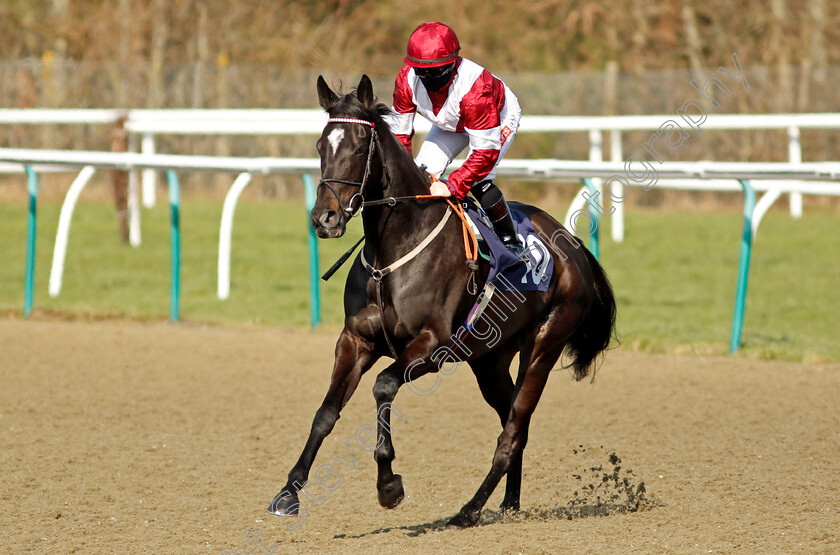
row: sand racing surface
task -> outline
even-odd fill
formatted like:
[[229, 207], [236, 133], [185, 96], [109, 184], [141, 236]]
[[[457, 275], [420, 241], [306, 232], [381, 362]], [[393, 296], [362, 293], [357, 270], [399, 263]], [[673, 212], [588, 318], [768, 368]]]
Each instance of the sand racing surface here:
[[[299, 454], [328, 383], [336, 331], [309, 332], [259, 328], [226, 328], [164, 323], [23, 321], [0, 319], [0, 550], [4, 553], [432, 553], [839, 553], [840, 539], [840, 364], [809, 365], [730, 358], [658, 356], [616, 350], [609, 352], [594, 382], [574, 383], [564, 369], [554, 371], [533, 420], [524, 465], [521, 514], [513, 517], [498, 514], [504, 486], [497, 487], [476, 529], [445, 531], [442, 525], [471, 497], [489, 468], [500, 427], [494, 412], [484, 403], [467, 365], [445, 377], [435, 394], [423, 398], [403, 387], [394, 403], [406, 420], [394, 418], [395, 471], [403, 476], [407, 498], [393, 511], [378, 507], [374, 459], [358, 444], [356, 430], [374, 422], [371, 388], [382, 361], [367, 374], [317, 458], [313, 468], [333, 466], [329, 492], [312, 486], [303, 519], [280, 519], [264, 511]], [[430, 388], [435, 377], [426, 377], [417, 384]]]

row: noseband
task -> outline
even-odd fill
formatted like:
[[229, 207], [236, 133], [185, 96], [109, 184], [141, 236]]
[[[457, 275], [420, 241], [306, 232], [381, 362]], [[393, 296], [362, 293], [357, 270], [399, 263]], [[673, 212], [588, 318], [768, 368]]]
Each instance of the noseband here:
[[[355, 181], [333, 178], [327, 178], [319, 180], [319, 185], [323, 184], [327, 186], [337, 199], [341, 211], [351, 217], [355, 216], [364, 203], [364, 191], [371, 173], [371, 163], [373, 154], [376, 149], [377, 141], [377, 133], [373, 122], [361, 119], [336, 117], [338, 118], [328, 118], [328, 123], [351, 123], [365, 125], [370, 127], [371, 133], [368, 148], [368, 154], [364, 173], [361, 181]], [[345, 208], [338, 193], [330, 183], [340, 183], [359, 187], [359, 191], [353, 195]], [[354, 201], [358, 198], [359, 200], [358, 204], [354, 206]]]

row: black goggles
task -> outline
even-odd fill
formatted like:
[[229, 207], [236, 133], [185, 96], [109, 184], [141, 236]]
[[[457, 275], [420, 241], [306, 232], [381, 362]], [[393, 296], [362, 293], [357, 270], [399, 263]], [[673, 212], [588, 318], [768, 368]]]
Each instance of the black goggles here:
[[454, 69], [455, 65], [454, 63], [443, 66], [424, 68], [415, 68], [414, 70], [416, 75], [421, 78], [429, 78], [436, 79], [444, 77], [450, 74]]

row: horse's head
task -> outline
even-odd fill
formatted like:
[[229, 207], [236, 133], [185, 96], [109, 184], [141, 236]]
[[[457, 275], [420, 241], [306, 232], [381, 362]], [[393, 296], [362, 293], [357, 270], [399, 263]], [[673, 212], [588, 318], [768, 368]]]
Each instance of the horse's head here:
[[321, 165], [321, 176], [315, 204], [311, 212], [311, 224], [320, 238], [335, 238], [343, 235], [348, 221], [359, 210], [364, 199], [381, 193], [381, 159], [375, 152], [380, 146], [377, 140], [376, 124], [382, 121], [381, 116], [384, 106], [376, 103], [370, 79], [364, 74], [355, 92], [340, 96], [332, 91], [323, 78], [319, 76], [317, 86], [319, 103], [328, 113], [330, 117], [317, 144]]

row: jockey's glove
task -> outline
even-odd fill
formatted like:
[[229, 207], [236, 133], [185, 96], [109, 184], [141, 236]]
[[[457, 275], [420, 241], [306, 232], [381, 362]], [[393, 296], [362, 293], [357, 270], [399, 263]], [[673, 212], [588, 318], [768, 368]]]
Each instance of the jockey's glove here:
[[430, 188], [430, 193], [433, 195], [443, 197], [450, 197], [452, 193], [449, 188], [444, 182], [439, 180], [432, 181]]
[[449, 197], [452, 195], [451, 191], [443, 180], [441, 180], [436, 177], [430, 172], [429, 173], [425, 164], [421, 164], [419, 168], [424, 177], [426, 182], [430, 189], [430, 194], [441, 197]]

